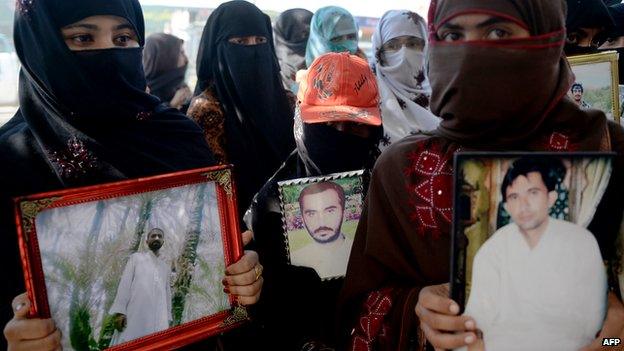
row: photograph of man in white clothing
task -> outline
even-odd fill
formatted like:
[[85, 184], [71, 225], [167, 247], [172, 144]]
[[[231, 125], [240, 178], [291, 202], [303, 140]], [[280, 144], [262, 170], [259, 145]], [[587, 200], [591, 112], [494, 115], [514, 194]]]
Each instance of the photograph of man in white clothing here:
[[164, 233], [162, 229], [154, 228], [148, 232], [146, 241], [149, 251], [137, 252], [131, 255], [122, 274], [115, 299], [110, 310], [115, 322], [116, 335], [110, 344], [114, 345], [142, 337], [163, 330], [168, 329], [172, 320], [171, 307], [171, 286], [170, 282], [171, 268], [165, 261], [160, 258], [159, 252], [164, 243]]
[[322, 279], [344, 276], [353, 240], [345, 235], [342, 230], [345, 213], [345, 190], [333, 181], [310, 184], [302, 190], [298, 200], [303, 222], [309, 236], [313, 239], [310, 243], [291, 253], [291, 264], [314, 268]]
[[605, 269], [598, 244], [593, 234], [583, 227], [574, 223], [550, 217], [548, 212], [558, 198], [556, 187], [560, 180], [552, 170], [553, 162], [542, 158], [523, 157], [514, 161], [509, 167], [501, 183], [502, 204], [513, 221], [499, 229], [485, 241], [478, 250], [472, 262], [472, 283], [464, 314], [474, 318], [482, 333], [484, 346], [488, 351], [539, 350], [577, 350], [592, 342], [602, 325], [606, 310], [607, 281]]
[[168, 177], [141, 180], [129, 187], [122, 186], [123, 194], [113, 193], [108, 199], [100, 189], [84, 193], [82, 189], [76, 189], [70, 204], [47, 209], [37, 216], [37, 234], [50, 313], [62, 334], [62, 346], [64, 350], [108, 349], [113, 345], [121, 350], [141, 348], [145, 345], [173, 338], [184, 339], [183, 328], [193, 322], [193, 328], [207, 328], [212, 321], [211, 317], [231, 310], [233, 301], [223, 289], [222, 281], [228, 258], [235, 250], [230, 240], [234, 240], [227, 223], [223, 221], [228, 211], [235, 210], [229, 199], [218, 196], [222, 185], [213, 181], [206, 181], [206, 172], [199, 171], [182, 177], [196, 177], [197, 182], [167, 185], [161, 182]]

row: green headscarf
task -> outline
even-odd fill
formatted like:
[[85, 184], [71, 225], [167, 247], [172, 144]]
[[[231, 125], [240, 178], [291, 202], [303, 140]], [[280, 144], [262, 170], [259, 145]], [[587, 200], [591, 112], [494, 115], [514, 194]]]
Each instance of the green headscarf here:
[[[306, 50], [306, 64], [308, 68], [317, 57], [329, 52], [349, 52], [354, 55], [357, 51], [358, 43], [357, 37], [358, 31], [358, 27], [353, 16], [346, 10], [340, 7], [332, 6], [328, 6], [320, 9], [315, 13], [311, 21], [310, 34]], [[331, 39], [350, 34], [355, 34], [356, 40], [349, 40], [349, 39], [332, 42]]]

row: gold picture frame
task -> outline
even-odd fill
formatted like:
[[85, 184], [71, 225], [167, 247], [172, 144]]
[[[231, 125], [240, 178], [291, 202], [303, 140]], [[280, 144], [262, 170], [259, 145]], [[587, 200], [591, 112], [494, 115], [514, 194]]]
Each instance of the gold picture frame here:
[[[588, 92], [591, 92], [590, 97], [591, 101], [587, 104], [585, 100], [578, 101], [586, 106], [603, 110], [608, 118], [620, 124], [621, 106], [620, 108], [619, 90], [618, 53], [614, 50], [600, 53], [568, 57], [569, 62], [576, 77], [575, 83], [579, 83], [583, 85], [583, 91], [580, 98]], [[608, 102], [604, 91], [608, 84], [610, 87]], [[572, 91], [568, 92], [572, 98]], [[606, 68], [610, 72], [605, 72]]]

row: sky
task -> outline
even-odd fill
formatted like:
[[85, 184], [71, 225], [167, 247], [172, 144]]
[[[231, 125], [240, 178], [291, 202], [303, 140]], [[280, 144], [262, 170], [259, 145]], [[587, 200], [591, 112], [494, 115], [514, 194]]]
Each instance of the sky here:
[[[421, 16], [425, 16], [429, 5], [430, 0], [395, 0], [373, 1], [349, 0], [290, 0], [286, 1], [282, 0], [249, 0], [263, 10], [269, 10], [281, 12], [287, 9], [299, 7], [305, 8], [314, 11], [321, 7], [332, 5], [341, 6], [348, 10], [356, 16], [381, 17], [385, 11], [393, 9], [406, 9], [418, 12]], [[226, 1], [206, 0], [177, 0], [173, 2], [170, 0], [140, 0], [141, 4], [146, 5], [153, 5], [183, 7], [200, 7], [213, 8]]]

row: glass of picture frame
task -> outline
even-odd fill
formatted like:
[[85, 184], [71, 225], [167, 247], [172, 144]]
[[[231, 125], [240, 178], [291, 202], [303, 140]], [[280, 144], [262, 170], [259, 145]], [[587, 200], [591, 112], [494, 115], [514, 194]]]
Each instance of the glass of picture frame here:
[[235, 189], [231, 169], [225, 165], [106, 184], [31, 195], [15, 199], [15, 216], [28, 296], [32, 302], [31, 315], [41, 318], [52, 318], [61, 332], [63, 349], [114, 350], [136, 350], [173, 349], [236, 327], [248, 319], [246, 308], [237, 304], [234, 297], [225, 293], [221, 282], [227, 266], [237, 261], [244, 253], [237, 215]]

